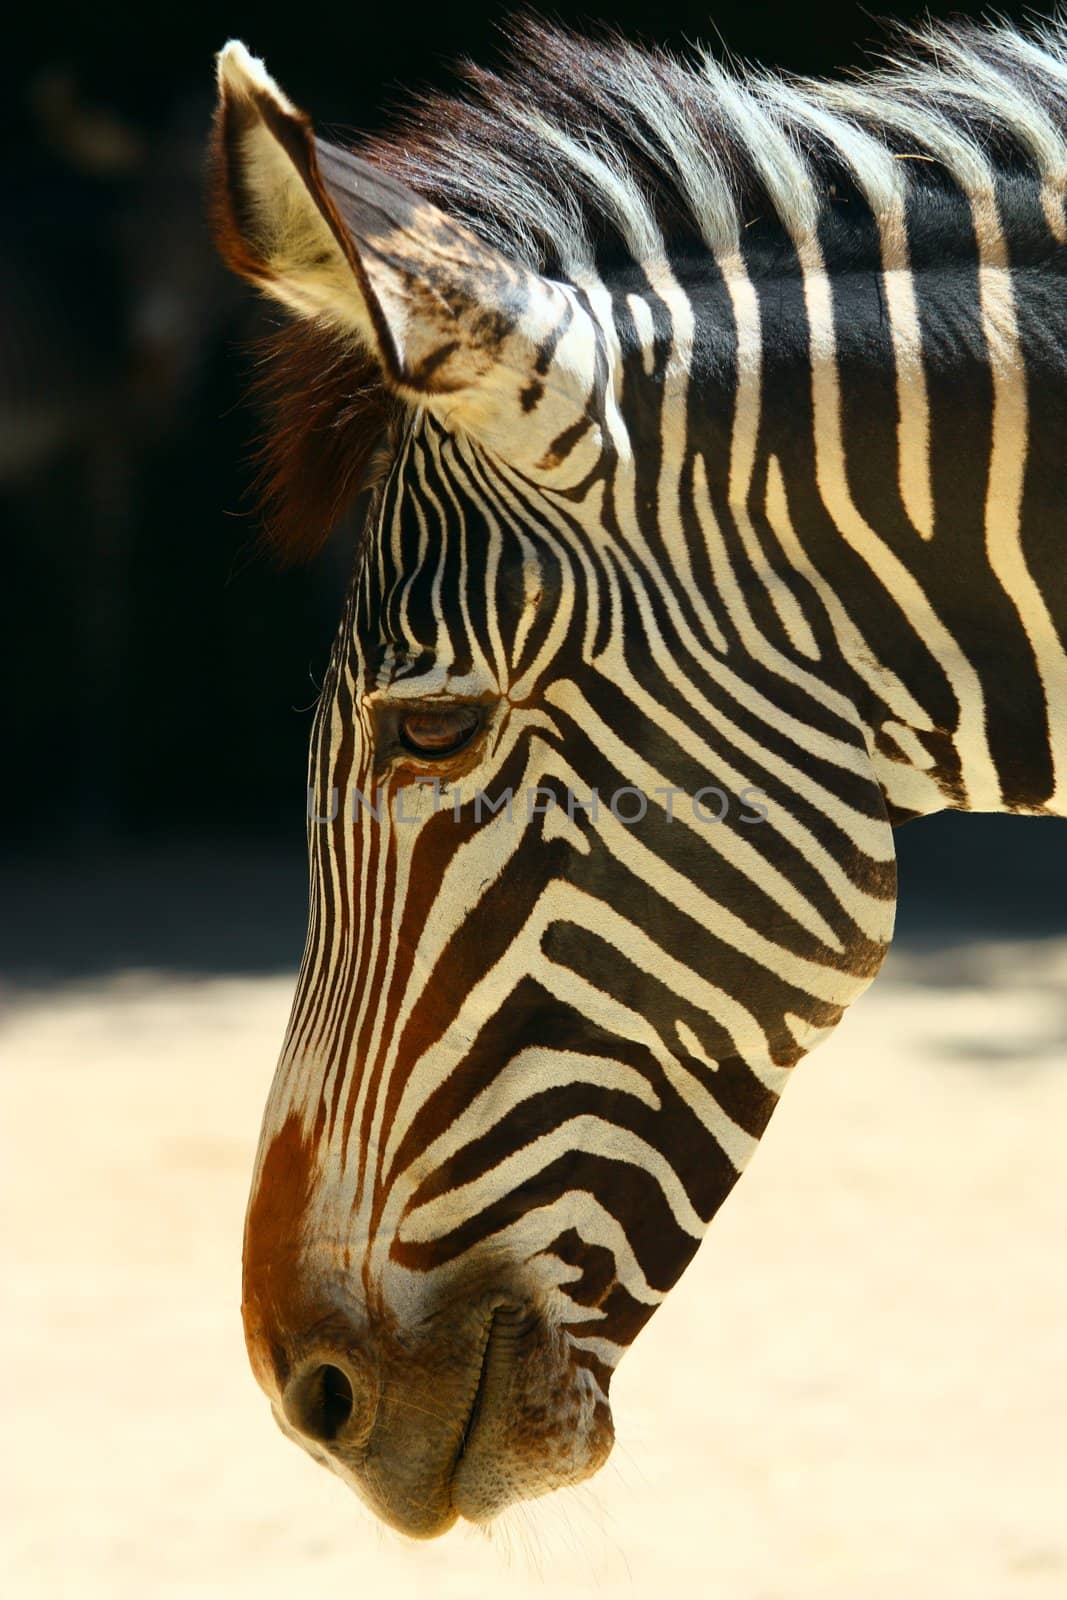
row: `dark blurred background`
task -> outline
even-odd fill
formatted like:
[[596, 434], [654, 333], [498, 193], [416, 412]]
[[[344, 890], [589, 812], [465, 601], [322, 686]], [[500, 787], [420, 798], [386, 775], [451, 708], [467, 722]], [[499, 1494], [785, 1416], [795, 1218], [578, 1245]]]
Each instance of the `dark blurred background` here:
[[[464, 54], [491, 60], [507, 43], [506, 9], [303, 8], [220, 4], [201, 11], [25, 8], [4, 24], [0, 241], [0, 517], [6, 761], [0, 795], [0, 862], [6, 887], [0, 929], [0, 967], [39, 980], [132, 965], [248, 970], [297, 961], [304, 932], [304, 761], [311, 711], [337, 619], [350, 554], [343, 536], [310, 568], [281, 572], [262, 551], [248, 493], [257, 419], [241, 398], [252, 366], [248, 348], [272, 314], [215, 263], [205, 217], [202, 161], [212, 102], [213, 53], [228, 36], [240, 35], [323, 127], [379, 129], [412, 87], [451, 82], [450, 63]], [[1067, 929], [1067, 824], [942, 816], [901, 830], [901, 935], [918, 941], [976, 930], [1037, 934]], [[886, 37], [867, 8], [839, 5], [830, 24], [796, 3], [550, 8], [566, 23], [605, 22], [677, 48], [702, 38], [737, 56], [810, 73], [855, 65]], [[931, 7], [933, 14], [979, 15], [979, 7]], [[1000, 14], [1021, 19], [1023, 6], [999, 6]]]

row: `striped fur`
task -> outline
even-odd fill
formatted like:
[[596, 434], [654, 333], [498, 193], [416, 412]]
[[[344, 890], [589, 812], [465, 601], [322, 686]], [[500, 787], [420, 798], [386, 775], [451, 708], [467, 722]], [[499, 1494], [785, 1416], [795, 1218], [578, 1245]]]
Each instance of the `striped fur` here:
[[[1067, 168], [1067, 40], [1058, 26], [1041, 35], [941, 30], [872, 78], [815, 86], [536, 31], [527, 46], [539, 65], [502, 80], [474, 73], [475, 100], [428, 104], [423, 133], [353, 156], [324, 146], [250, 57], [224, 54], [219, 139], [221, 245], [233, 265], [300, 313], [336, 350], [330, 393], [376, 372], [389, 417], [382, 480], [368, 487], [364, 541], [312, 737], [311, 920], [304, 964], [266, 1118], [246, 1237], [245, 1318], [253, 1364], [285, 1427], [397, 1525], [423, 1535], [588, 1475], [610, 1448], [609, 1380], [618, 1360], [676, 1280], [759, 1139], [790, 1071], [878, 972], [896, 904], [892, 825], [946, 807], [1067, 815], [1067, 587], [1057, 473], [1067, 394], [1064, 215]], [[410, 718], [460, 707], [478, 731], [454, 755], [420, 755], [404, 734]], [[321, 1375], [337, 1370], [349, 1398], [329, 1422]]]

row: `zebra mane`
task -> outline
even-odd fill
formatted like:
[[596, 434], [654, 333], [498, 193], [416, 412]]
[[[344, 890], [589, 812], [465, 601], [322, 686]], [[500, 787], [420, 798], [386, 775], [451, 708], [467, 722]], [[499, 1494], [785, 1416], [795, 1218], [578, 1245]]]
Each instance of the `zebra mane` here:
[[[768, 220], [798, 239], [811, 232], [841, 187], [852, 188], [878, 214], [899, 202], [909, 187], [951, 185], [981, 196], [996, 170], [1022, 164], [1062, 199], [1067, 179], [1067, 14], [1059, 13], [1024, 34], [1005, 24], [940, 24], [893, 31], [894, 46], [875, 68], [838, 81], [817, 81], [751, 67], [723, 67], [706, 51], [686, 60], [612, 36], [598, 42], [527, 16], [509, 24], [514, 51], [501, 72], [463, 64], [466, 95], [429, 94], [418, 100], [390, 135], [355, 142], [359, 153], [466, 223], [487, 242], [533, 269], [577, 281], [618, 262], [651, 263], [687, 242], [729, 254], [753, 221]], [[396, 411], [372, 363], [306, 322], [282, 329], [260, 368], [269, 417], [258, 485], [269, 536], [284, 559], [301, 559], [323, 544], [362, 488], [378, 442]]]
[[929, 166], [970, 194], [987, 186], [990, 165], [1026, 161], [1047, 183], [1067, 184], [1067, 15], [1058, 14], [1026, 35], [1007, 25], [943, 24], [894, 31], [895, 47], [876, 68], [837, 82], [798, 78], [753, 67], [723, 67], [706, 50], [688, 61], [614, 37], [599, 43], [527, 16], [511, 27], [516, 46], [507, 69], [499, 73], [465, 63], [466, 97], [431, 95], [415, 105], [399, 135], [362, 143], [360, 152], [472, 227], [489, 242], [528, 266], [577, 280], [620, 251], [642, 264], [690, 236], [719, 252], [736, 248], [742, 229], [757, 217], [770, 217], [797, 238], [810, 232], [837, 185], [853, 184], [876, 211], [892, 203], [907, 181], [937, 181]]

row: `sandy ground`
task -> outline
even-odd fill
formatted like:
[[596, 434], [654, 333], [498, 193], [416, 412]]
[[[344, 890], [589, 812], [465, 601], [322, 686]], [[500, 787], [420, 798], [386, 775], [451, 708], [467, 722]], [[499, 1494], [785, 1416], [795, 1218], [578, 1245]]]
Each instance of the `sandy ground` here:
[[828, 1045], [803, 1064], [756, 1158], [684, 1280], [621, 1367], [614, 1394], [620, 1445], [595, 1484], [514, 1514], [490, 1538], [462, 1528], [434, 1545], [411, 1545], [377, 1527], [352, 1496], [277, 1434], [245, 1365], [238, 1312], [240, 1230], [254, 1140], [291, 993], [291, 978], [192, 980], [137, 974], [10, 995], [2, 1032], [3, 1262], [0, 1591], [8, 1600], [324, 1596], [714, 1596], [735, 1600], [1044, 1599], [1067, 1591], [1067, 939], [900, 953]]

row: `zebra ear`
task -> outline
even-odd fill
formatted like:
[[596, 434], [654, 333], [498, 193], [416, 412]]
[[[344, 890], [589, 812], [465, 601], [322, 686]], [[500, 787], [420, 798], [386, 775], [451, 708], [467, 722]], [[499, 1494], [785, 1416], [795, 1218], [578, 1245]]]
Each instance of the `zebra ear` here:
[[435, 400], [466, 422], [486, 421], [510, 392], [517, 408], [538, 370], [538, 351], [556, 345], [559, 324], [576, 321], [562, 288], [499, 254], [466, 228], [365, 160], [315, 138], [309, 118], [295, 108], [243, 44], [231, 41], [219, 55], [219, 99], [215, 131], [216, 216], [219, 245], [227, 264], [299, 313], [355, 337], [380, 362], [386, 379], [411, 399], [433, 405]]

